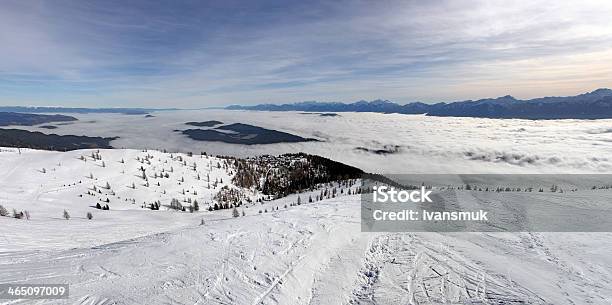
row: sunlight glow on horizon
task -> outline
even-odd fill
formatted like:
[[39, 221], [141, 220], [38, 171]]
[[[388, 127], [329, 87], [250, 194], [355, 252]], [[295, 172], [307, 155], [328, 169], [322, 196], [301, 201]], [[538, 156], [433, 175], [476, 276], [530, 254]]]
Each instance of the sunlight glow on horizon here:
[[312, 100], [350, 102], [361, 100], [387, 99], [398, 103], [454, 101], [511, 95], [523, 99], [545, 96], [576, 95], [612, 85], [612, 1], [483, 1], [479, 0], [418, 2], [336, 2], [264, 1], [153, 3], [146, 1], [123, 1], [87, 2], [67, 0], [6, 0], [0, 11], [0, 45], [0, 105], [51, 105], [97, 107], [172, 107], [191, 108], [237, 104], [288, 103]]

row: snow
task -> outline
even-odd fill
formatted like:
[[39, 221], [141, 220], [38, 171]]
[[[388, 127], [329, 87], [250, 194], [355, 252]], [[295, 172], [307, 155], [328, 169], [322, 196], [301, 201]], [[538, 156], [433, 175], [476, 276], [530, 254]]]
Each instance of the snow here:
[[[155, 211], [141, 208], [144, 203], [149, 204], [157, 200], [167, 206], [172, 198], [198, 200], [201, 210], [206, 209], [214, 194], [231, 179], [223, 168], [217, 169], [216, 164], [224, 161], [213, 157], [202, 156], [172, 155], [155, 151], [121, 150], [99, 150], [102, 160], [93, 160], [90, 155], [98, 150], [83, 150], [63, 153], [22, 149], [6, 149], [0, 151], [0, 166], [4, 173], [0, 177], [0, 203], [10, 211], [14, 209], [30, 211], [31, 219], [27, 222], [8, 222], [4, 226], [23, 233], [25, 237], [6, 234], [2, 237], [7, 243], [0, 244], [0, 250], [9, 250], [8, 245], [24, 248], [50, 248], [83, 246], [115, 241], [117, 237], [130, 238], [184, 226], [186, 221], [196, 222], [197, 215], [186, 215], [182, 212], [166, 211]], [[84, 233], [79, 235], [47, 229], [50, 221], [63, 220], [62, 215], [64, 208], [71, 216], [71, 220], [61, 223], [70, 232]], [[104, 211], [92, 208], [97, 202], [104, 206], [108, 197], [110, 210]], [[146, 188], [140, 167], [146, 168], [150, 186]], [[137, 161], [137, 157], [141, 159], [148, 155], [153, 156], [151, 165]], [[162, 172], [162, 168], [171, 178], [153, 178], [154, 173]], [[93, 212], [94, 222], [85, 218], [87, 212]], [[227, 182], [214, 188], [214, 183], [217, 179]], [[43, 238], [44, 242], [32, 244], [38, 238]], [[177, 160], [176, 156], [181, 156], [186, 164]], [[192, 167], [194, 161], [197, 165], [197, 173]], [[105, 189], [107, 182], [112, 190]], [[7, 218], [0, 218], [3, 223], [7, 222]], [[94, 185], [101, 193], [93, 191]], [[202, 180], [197, 180], [198, 172]], [[87, 161], [81, 161], [82, 155]], [[135, 189], [131, 188], [133, 182]]]
[[[247, 204], [239, 209], [247, 215], [233, 218], [230, 209], [210, 212], [205, 210], [215, 190], [230, 184], [231, 169], [213, 166], [222, 159], [201, 156], [126, 149], [100, 150], [102, 161], [88, 157], [97, 150], [57, 152], [2, 148], [0, 152], [0, 203], [8, 209], [27, 210], [32, 214], [30, 221], [0, 216], [0, 283], [70, 283], [70, 300], [37, 300], [36, 304], [377, 304], [426, 304], [439, 303], [490, 304], [609, 304], [612, 297], [612, 233], [362, 233], [360, 226], [359, 195], [346, 195], [307, 204], [308, 193], [292, 195], [278, 200]], [[193, 213], [168, 210], [165, 206], [157, 212], [140, 206], [159, 199], [167, 205], [171, 198], [182, 199], [190, 196], [199, 200], [202, 210]], [[107, 196], [108, 190], [94, 196], [86, 195], [93, 185], [103, 188], [107, 181], [116, 193], [111, 199], [109, 212], [90, 207]], [[150, 186], [146, 188], [139, 174], [142, 165], [149, 174], [173, 166], [171, 178], [149, 178]], [[215, 189], [208, 190], [205, 173], [210, 173], [211, 180], [224, 179]], [[29, 304], [35, 302], [0, 300], [0, 304]], [[197, 190], [198, 195], [182, 195], [182, 189]], [[136, 160], [152, 155], [151, 165]], [[65, 208], [72, 216], [69, 221], [61, 217]], [[90, 221], [84, 217], [88, 210], [95, 216]], [[135, 198], [137, 203], [125, 202], [123, 198]], [[303, 205], [293, 205], [300, 195]], [[201, 180], [191, 166], [194, 161]], [[251, 198], [261, 195], [251, 191]], [[186, 160], [186, 167], [177, 157]]]

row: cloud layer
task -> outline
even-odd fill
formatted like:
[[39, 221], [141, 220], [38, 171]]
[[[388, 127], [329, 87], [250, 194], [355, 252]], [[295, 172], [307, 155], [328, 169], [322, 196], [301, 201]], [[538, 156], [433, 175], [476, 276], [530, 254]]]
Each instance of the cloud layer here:
[[25, 1], [7, 0], [0, 11], [0, 88], [0, 105], [27, 105], [201, 107], [237, 103], [290, 102], [306, 100], [343, 101], [382, 98], [399, 102], [453, 100], [510, 94], [523, 98], [546, 95], [569, 95], [611, 85], [612, 73], [612, 3], [608, 1], [434, 1], [338, 2], [244, 1], [189, 1], [180, 3], [141, 1]]

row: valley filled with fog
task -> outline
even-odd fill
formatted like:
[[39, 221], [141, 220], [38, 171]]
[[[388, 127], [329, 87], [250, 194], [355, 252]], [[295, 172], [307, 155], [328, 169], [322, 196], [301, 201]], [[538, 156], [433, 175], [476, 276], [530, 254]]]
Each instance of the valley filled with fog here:
[[[429, 117], [417, 115], [366, 113], [340, 113], [334, 116], [315, 113], [212, 110], [154, 111], [151, 116], [115, 114], [77, 114], [78, 121], [55, 124], [58, 128], [51, 130], [35, 127], [17, 126], [17, 128], [48, 133], [111, 137], [119, 136], [110, 144], [116, 148], [155, 149], [186, 152], [206, 151], [210, 154], [232, 155], [241, 157], [266, 154], [277, 154], [289, 152], [304, 152], [323, 156], [358, 167], [368, 172], [385, 173], [599, 173], [612, 171], [612, 120], [535, 120]], [[194, 128], [185, 122], [215, 120], [225, 124], [242, 123], [285, 132], [306, 138], [316, 138], [319, 142], [308, 142], [255, 145], [245, 145], [191, 140], [179, 131]]]

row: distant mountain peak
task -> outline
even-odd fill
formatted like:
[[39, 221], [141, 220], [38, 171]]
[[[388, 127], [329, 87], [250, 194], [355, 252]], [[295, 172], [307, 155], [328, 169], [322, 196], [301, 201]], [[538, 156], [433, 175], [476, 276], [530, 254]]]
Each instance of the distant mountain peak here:
[[425, 114], [429, 116], [480, 117], [493, 118], [555, 119], [585, 119], [612, 118], [612, 89], [601, 88], [590, 92], [574, 96], [558, 97], [545, 97], [526, 100], [521, 100], [509, 95], [491, 98], [444, 103], [428, 104], [415, 102], [402, 105], [387, 100], [379, 99], [370, 101], [362, 100], [351, 103], [332, 103], [306, 102], [290, 104], [276, 105], [234, 106], [227, 108], [232, 109], [278, 111], [306, 111], [329, 112], [364, 112], [387, 113], [416, 114]]
[[393, 104], [394, 104], [394, 103], [388, 100], [384, 100], [379, 99], [375, 100], [374, 100], [370, 102], [370, 104], [375, 105], [376, 105]]
[[600, 88], [588, 93], [585, 94], [596, 95], [604, 95], [602, 96], [612, 95], [612, 90], [607, 88]]

